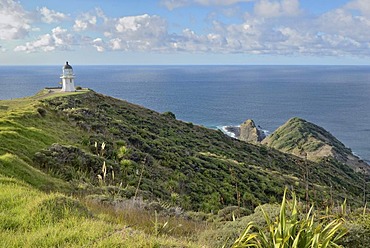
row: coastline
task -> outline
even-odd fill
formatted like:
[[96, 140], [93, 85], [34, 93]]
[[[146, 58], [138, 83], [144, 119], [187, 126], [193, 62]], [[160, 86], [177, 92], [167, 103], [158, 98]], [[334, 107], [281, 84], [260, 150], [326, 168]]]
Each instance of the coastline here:
[[[224, 126], [217, 126], [216, 128], [220, 130], [225, 134], [233, 138], [238, 138], [240, 135], [240, 125], [226, 125]], [[259, 126], [257, 126], [257, 128], [264, 136], [265, 139], [271, 132], [268, 130], [263, 129]]]

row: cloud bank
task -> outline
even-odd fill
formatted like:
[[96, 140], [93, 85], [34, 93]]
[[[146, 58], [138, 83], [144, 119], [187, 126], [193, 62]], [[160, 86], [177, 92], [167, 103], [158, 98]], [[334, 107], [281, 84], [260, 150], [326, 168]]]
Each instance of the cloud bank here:
[[[74, 16], [44, 7], [39, 8], [33, 11], [26, 11], [19, 2], [8, 0], [0, 0], [0, 40], [7, 41], [29, 39], [28, 41], [15, 46], [13, 50], [17, 52], [49, 52], [59, 50], [70, 50], [88, 47], [94, 48], [97, 52], [114, 51], [131, 52], [200, 53], [292, 55], [325, 56], [342, 56], [346, 55], [364, 57], [370, 56], [370, 6], [367, 0], [353, 0], [338, 8], [316, 15], [308, 12], [301, 7], [298, 0], [175, 0], [163, 0], [159, 3], [172, 12], [192, 5], [205, 6], [236, 6], [248, 4], [251, 8], [244, 10], [242, 19], [235, 21], [225, 21], [225, 16], [218, 18], [222, 13], [222, 7], [218, 15], [210, 15], [212, 18], [202, 32], [191, 26], [183, 27], [181, 31], [173, 32], [170, 28], [172, 24], [165, 16], [143, 14], [131, 16], [110, 17], [99, 8]], [[37, 35], [30, 36], [43, 23], [54, 25], [48, 32]]]

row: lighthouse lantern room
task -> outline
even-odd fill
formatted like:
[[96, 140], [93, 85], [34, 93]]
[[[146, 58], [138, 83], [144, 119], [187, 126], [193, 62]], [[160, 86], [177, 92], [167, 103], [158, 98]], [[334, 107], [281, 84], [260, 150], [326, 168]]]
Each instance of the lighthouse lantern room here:
[[72, 67], [67, 61], [66, 63], [63, 67], [63, 73], [61, 77], [60, 77], [62, 80], [62, 87], [61, 91], [66, 92], [72, 92], [76, 91], [75, 89], [74, 80], [74, 76]]

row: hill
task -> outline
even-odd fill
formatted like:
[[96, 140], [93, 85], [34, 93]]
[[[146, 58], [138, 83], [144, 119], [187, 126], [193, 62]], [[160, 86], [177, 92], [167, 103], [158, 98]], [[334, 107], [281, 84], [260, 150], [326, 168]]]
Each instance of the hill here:
[[[308, 182], [310, 201], [320, 203], [324, 207], [347, 198], [352, 206], [361, 206], [363, 189], [358, 182], [362, 180], [362, 176], [346, 165], [334, 159], [310, 161], [264, 146], [251, 144], [229, 137], [219, 131], [177, 120], [175, 114], [169, 112], [159, 113], [128, 102], [99, 94], [91, 90], [84, 90], [74, 93], [55, 93], [44, 90], [31, 97], [0, 102], [0, 175], [2, 186], [0, 190], [1, 204], [1, 237], [10, 246], [79, 246], [77, 235], [93, 246], [104, 246], [104, 239], [109, 244], [144, 244], [153, 247], [198, 247], [188, 240], [157, 237], [159, 229], [167, 226], [168, 221], [159, 221], [157, 214], [162, 212], [169, 216], [184, 216], [191, 219], [226, 218], [233, 213], [249, 214], [259, 204], [280, 202], [285, 185], [296, 191], [299, 197], [304, 198], [306, 186]], [[150, 236], [125, 228], [131, 215], [126, 215], [121, 224], [106, 215], [117, 216], [117, 211], [123, 209], [128, 199], [132, 199], [156, 215], [145, 219], [154, 228]], [[129, 230], [129, 241], [118, 239], [124, 230]], [[82, 231], [78, 233], [68, 233], [67, 227]], [[306, 168], [310, 168], [309, 183], [305, 178]], [[54, 237], [44, 245], [43, 240], [50, 235]], [[12, 241], [12, 237], [20, 237], [19, 241]], [[99, 230], [89, 229], [98, 224]], [[57, 235], [66, 233], [66, 238]], [[24, 233], [31, 235], [26, 239]], [[46, 224], [50, 229], [43, 229]], [[175, 228], [170, 228], [172, 234]]]
[[302, 119], [296, 117], [289, 120], [269, 136], [261, 142], [262, 143], [281, 151], [293, 154], [297, 156], [311, 160], [316, 161], [329, 157], [333, 158], [338, 161], [346, 164], [350, 166], [355, 170], [360, 171], [364, 170], [365, 171], [370, 172], [370, 166], [353, 154], [352, 151], [327, 131], [321, 127]]
[[[21, 163], [25, 163], [33, 168], [37, 168], [61, 180], [58, 186], [47, 182], [48, 187], [60, 187], [65, 183], [94, 192], [94, 187], [103, 183], [113, 187], [122, 183], [124, 190], [119, 193], [127, 197], [138, 195], [150, 199], [159, 199], [189, 210], [215, 211], [230, 205], [241, 206], [252, 209], [262, 203], [273, 202], [280, 196], [285, 185], [294, 186], [298, 192], [303, 192], [302, 182], [306, 164], [304, 160], [261, 146], [250, 144], [228, 137], [221, 132], [176, 120], [173, 113], [159, 113], [124, 101], [99, 94], [91, 91], [60, 96], [41, 93], [17, 108], [6, 102], [1, 105], [9, 107], [5, 114], [3, 110], [1, 139], [5, 145], [0, 148], [1, 156], [12, 156]], [[313, 171], [311, 183], [316, 185], [316, 190], [321, 191], [319, 201], [327, 201], [329, 197], [329, 186], [333, 184], [337, 197], [346, 196], [352, 198], [356, 203], [362, 189], [355, 183], [359, 176], [349, 168], [335, 161], [308, 162]], [[33, 183], [41, 189], [46, 183]], [[18, 174], [12, 175], [27, 181], [28, 179]], [[105, 162], [105, 172], [101, 171]]]

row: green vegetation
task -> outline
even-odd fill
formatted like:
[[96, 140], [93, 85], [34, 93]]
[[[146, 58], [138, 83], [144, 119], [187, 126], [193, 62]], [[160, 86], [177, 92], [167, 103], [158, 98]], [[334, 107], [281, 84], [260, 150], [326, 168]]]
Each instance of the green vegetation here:
[[[302, 200], [308, 192], [308, 202], [331, 208], [346, 198], [353, 210], [361, 205], [363, 188], [358, 183], [363, 177], [344, 164], [332, 159], [311, 162], [266, 147], [246, 143], [226, 136], [221, 132], [176, 120], [175, 114], [168, 112], [161, 114], [130, 103], [85, 90], [69, 94], [53, 93], [45, 90], [32, 97], [0, 102], [0, 239], [4, 247], [53, 247], [57, 246], [72, 247], [88, 246], [95, 247], [219, 247], [234, 240], [250, 221], [264, 221], [260, 205], [268, 212], [276, 212], [276, 202], [282, 200], [284, 186], [289, 186]], [[354, 217], [346, 222], [355, 234], [367, 236], [368, 215], [362, 215], [364, 220]], [[349, 235], [343, 242], [351, 244], [357, 241]], [[305, 178], [306, 168], [310, 169], [309, 182]]]
[[306, 152], [312, 152], [317, 150], [323, 146], [327, 143], [331, 146], [346, 153], [351, 152], [350, 149], [346, 148], [342, 143], [324, 129], [312, 123], [306, 121], [302, 119], [296, 117], [289, 120], [282, 126], [277, 129], [274, 133], [270, 135], [265, 143], [267, 143], [271, 146], [277, 149], [287, 151], [292, 151], [296, 149], [300, 149]]
[[[122, 185], [120, 192], [122, 197], [130, 196], [130, 189], [140, 189], [136, 193], [146, 199], [159, 199], [187, 210], [214, 212], [228, 206], [237, 206], [252, 210], [260, 204], [277, 201], [282, 198], [284, 185], [294, 185], [298, 195], [303, 197], [304, 185], [305, 161], [267, 148], [246, 143], [227, 137], [221, 132], [175, 120], [175, 115], [167, 113], [162, 114], [119, 100], [92, 92], [82, 94], [43, 100], [41, 106], [48, 113], [45, 118], [57, 116], [80, 134], [81, 141], [69, 142], [74, 148], [55, 149], [55, 145], [40, 149], [33, 157], [35, 164], [45, 171], [52, 171], [62, 179], [73, 180], [82, 177], [84, 181], [94, 186], [99, 186], [97, 174], [101, 173], [102, 159], [107, 164], [106, 181], [107, 186]], [[318, 163], [309, 163], [312, 173], [310, 177], [311, 183], [316, 192], [312, 197], [314, 201], [330, 203], [331, 199], [342, 201], [345, 196], [354, 204], [362, 202], [358, 197], [362, 189], [355, 181], [359, 176], [349, 169], [344, 171], [341, 164], [329, 160]], [[101, 154], [100, 145], [105, 144], [104, 155]], [[60, 169], [52, 167], [57, 160]], [[330, 196], [330, 185], [333, 190]]]
[[268, 146], [279, 150], [291, 154], [314, 161], [319, 161], [328, 158], [333, 158], [338, 161], [346, 164], [357, 171], [364, 170], [369, 174], [370, 172], [370, 167], [359, 158], [352, 154], [352, 151], [327, 131], [321, 127], [302, 119], [296, 117], [289, 120], [264, 140], [261, 142]]
[[15, 155], [8, 153], [0, 156], [0, 171], [2, 175], [11, 178], [16, 178], [33, 186], [37, 188], [41, 189], [45, 191], [55, 190], [62, 191], [66, 191], [69, 187], [67, 183], [59, 179], [51, 177], [45, 174], [31, 166], [27, 163]]
[[94, 215], [83, 205], [78, 201], [71, 198], [58, 194], [45, 194], [18, 180], [0, 176], [0, 247], [8, 248], [13, 247], [197, 247], [189, 242], [186, 242], [169, 237], [147, 235], [143, 232], [121, 224], [121, 225], [109, 220], [110, 217], [102, 214], [98, 215]]
[[[299, 202], [297, 198], [285, 201], [285, 205], [269, 204], [265, 204], [260, 206], [255, 209], [253, 214], [232, 221], [219, 223], [216, 227], [207, 230], [201, 234], [200, 239], [211, 247], [232, 247], [233, 245], [242, 247], [247, 238], [254, 238], [248, 241], [251, 242], [261, 240], [261, 246], [264, 238], [269, 245], [261, 247], [274, 247], [271, 243], [278, 238], [282, 226], [284, 223], [286, 232], [284, 232], [285, 238], [284, 244], [291, 247], [300, 230], [301, 233], [296, 241], [307, 242], [299, 239], [303, 237], [311, 237], [315, 236], [319, 240], [325, 238], [325, 233], [323, 229], [335, 231], [337, 229], [330, 229], [334, 224], [338, 224], [338, 229], [334, 236], [339, 238], [335, 242], [342, 247], [353, 248], [351, 247], [361, 248], [370, 247], [370, 211], [362, 208], [349, 210], [346, 204], [337, 205], [326, 209], [322, 209], [318, 206], [308, 212], [306, 204]], [[294, 204], [299, 215], [293, 215]], [[347, 233], [342, 237], [338, 234], [346, 232]], [[282, 211], [285, 207], [285, 218]], [[259, 247], [252, 244], [248, 244], [252, 247]], [[306, 217], [310, 217], [308, 222]], [[254, 234], [250, 237], [248, 234]], [[297, 247], [306, 247], [302, 245]], [[281, 220], [284, 216], [284, 221]], [[306, 232], [309, 230], [313, 232]]]
[[[315, 247], [327, 248], [332, 247], [339, 247], [338, 242], [347, 232], [342, 226], [345, 220], [341, 218], [334, 218], [332, 221], [330, 216], [324, 216], [317, 219], [312, 206], [306, 215], [300, 217], [302, 210], [299, 209], [297, 200], [294, 194], [291, 202], [288, 202], [286, 198], [286, 189], [280, 208], [279, 216], [274, 220], [262, 209], [267, 225], [266, 229], [255, 225], [253, 222], [248, 223], [247, 227], [240, 237], [233, 244], [232, 248], [258, 247], [261, 248], [275, 247], [288, 248]], [[288, 207], [289, 203], [289, 213], [287, 216]]]

